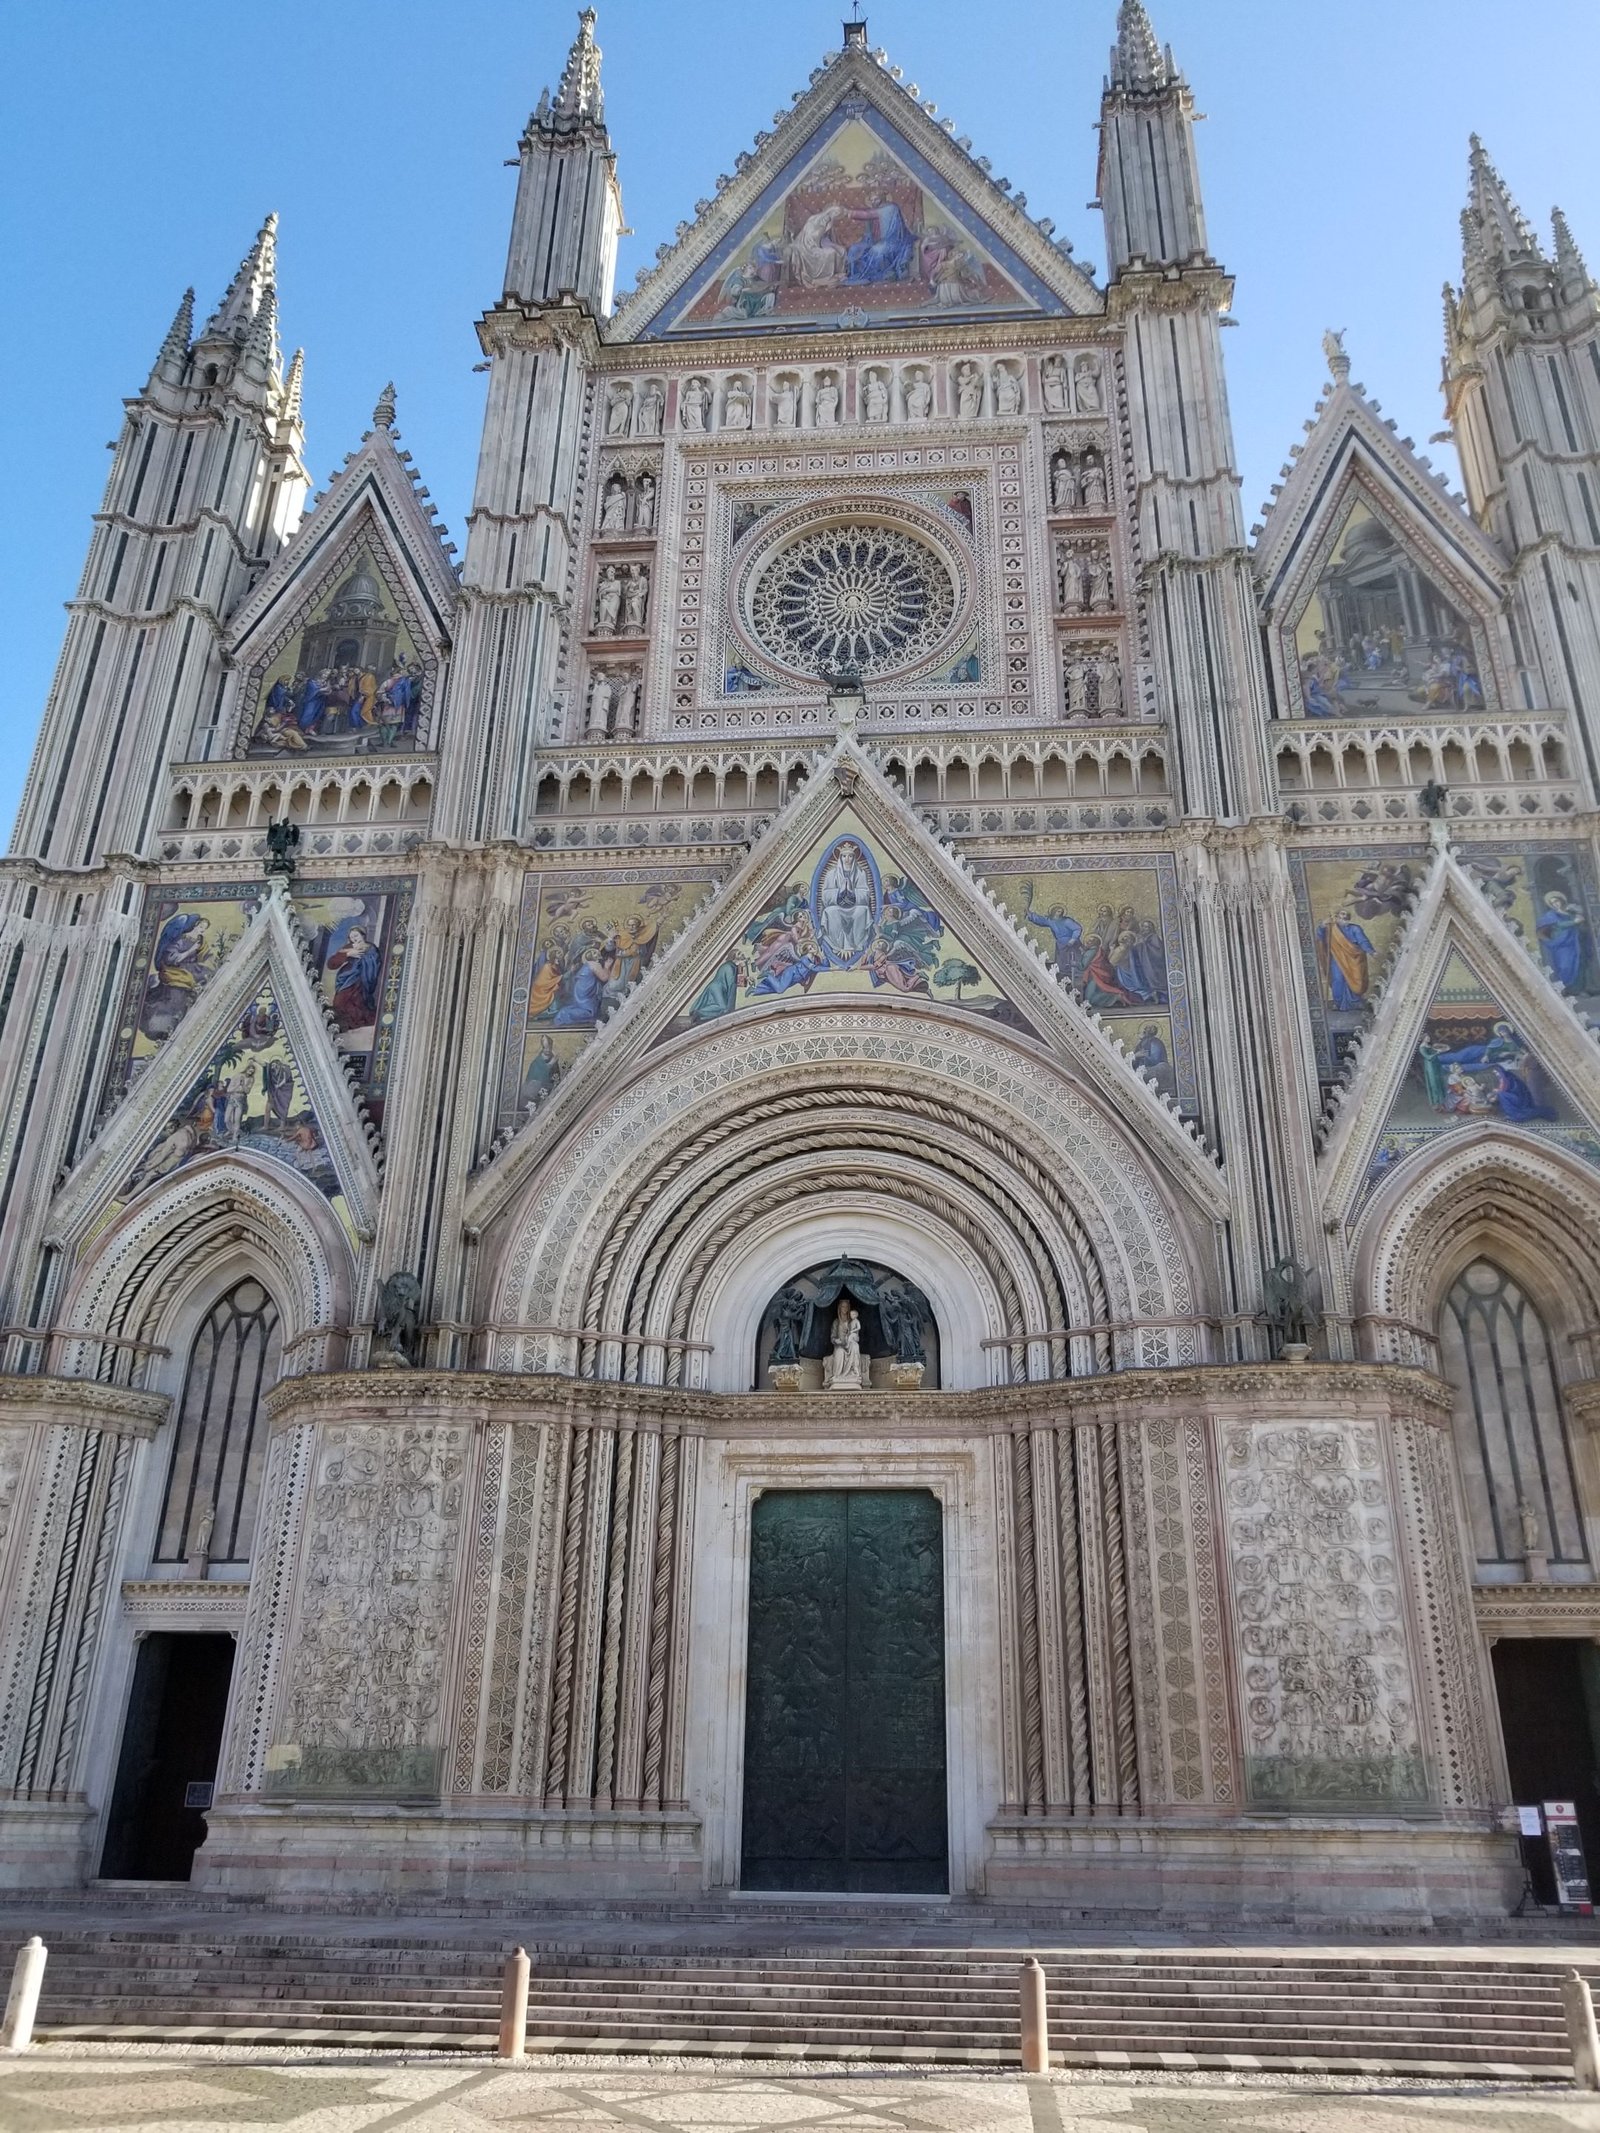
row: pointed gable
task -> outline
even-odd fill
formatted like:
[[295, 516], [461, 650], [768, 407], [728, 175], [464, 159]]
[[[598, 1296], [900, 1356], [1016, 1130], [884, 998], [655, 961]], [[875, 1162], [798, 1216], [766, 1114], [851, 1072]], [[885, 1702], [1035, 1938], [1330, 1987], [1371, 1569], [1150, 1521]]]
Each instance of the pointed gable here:
[[864, 46], [854, 42], [829, 58], [797, 105], [621, 307], [609, 330], [612, 340], [678, 339], [749, 330], [1094, 313], [1102, 302], [1091, 281], [1003, 190]]
[[[1214, 1210], [1222, 1204], [1216, 1165], [1159, 1081], [1096, 1012], [1058, 980], [1040, 952], [958, 857], [936, 839], [853, 740], [843, 735], [809, 782], [776, 817], [740, 868], [712, 892], [648, 969], [570, 1066], [561, 1056], [561, 976], [547, 995], [517, 986], [507, 1084], [522, 1070], [522, 1098], [472, 1196], [480, 1213], [500, 1200], [549, 1139], [570, 1128], [601, 1093], [639, 1069], [648, 1054], [687, 1046], [729, 1018], [750, 1022], [801, 1019], [811, 1007], [850, 1003], [912, 1016], [982, 1021], [1057, 1057], [1106, 1111], [1140, 1134], [1199, 1205]], [[608, 938], [594, 943], [591, 988], [601, 986], [619, 948]], [[532, 994], [548, 1017], [543, 1036], [532, 1018], [519, 1030]]]
[[1530, 944], [1512, 932], [1473, 873], [1454, 852], [1441, 846], [1398, 938], [1391, 963], [1377, 986], [1372, 1022], [1359, 1034], [1345, 1081], [1331, 1108], [1319, 1170], [1326, 1214], [1348, 1220], [1392, 1174], [1442, 1136], [1475, 1128], [1525, 1132], [1600, 1166], [1600, 1057], [1593, 1032], [1535, 959]]
[[1468, 713], [1509, 700], [1510, 660], [1499, 617], [1505, 582], [1504, 558], [1437, 474], [1348, 376], [1348, 361], [1330, 336], [1335, 375], [1257, 533], [1253, 560], [1281, 717], [1367, 717], [1384, 720]]
[[348, 755], [437, 744], [432, 725], [441, 665], [453, 638], [457, 581], [447, 545], [392, 427], [392, 388], [379, 403], [374, 426], [229, 623], [227, 646], [242, 675], [231, 722], [233, 754], [293, 759], [307, 755]]
[[330, 1203], [353, 1239], [371, 1229], [379, 1179], [375, 1132], [355, 1085], [355, 1066], [337, 1047], [335, 1020], [314, 986], [304, 940], [282, 881], [271, 883], [239, 934], [232, 936], [215, 974], [96, 1135], [63, 1187], [52, 1218], [58, 1237], [80, 1236], [165, 1177], [207, 1158], [244, 1158], [296, 1176]]

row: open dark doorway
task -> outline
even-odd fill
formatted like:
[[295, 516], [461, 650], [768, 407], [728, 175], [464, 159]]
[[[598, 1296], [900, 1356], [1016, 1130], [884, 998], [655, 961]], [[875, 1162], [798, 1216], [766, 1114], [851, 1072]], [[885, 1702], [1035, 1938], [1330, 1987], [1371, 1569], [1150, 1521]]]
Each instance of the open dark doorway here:
[[[1597, 1755], [1597, 1736], [1600, 1732], [1600, 1650], [1580, 1638], [1529, 1639], [1504, 1637], [1493, 1645], [1492, 1660], [1514, 1802], [1531, 1806], [1554, 1798], [1574, 1801], [1591, 1883], [1600, 1882], [1600, 1759]], [[1541, 1844], [1528, 1847], [1537, 1897], [1548, 1904], [1556, 1900], [1555, 1885]]]
[[139, 1647], [100, 1870], [102, 1878], [188, 1881], [194, 1856], [206, 1833], [204, 1812], [216, 1774], [235, 1653], [234, 1639], [226, 1634], [147, 1634]]

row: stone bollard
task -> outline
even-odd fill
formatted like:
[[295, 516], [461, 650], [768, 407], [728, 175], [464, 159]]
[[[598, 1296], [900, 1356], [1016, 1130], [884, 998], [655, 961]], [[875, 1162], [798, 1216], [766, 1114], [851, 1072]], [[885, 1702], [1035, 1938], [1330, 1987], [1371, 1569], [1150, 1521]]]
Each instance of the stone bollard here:
[[527, 2055], [525, 2046], [529, 1989], [530, 1962], [525, 1950], [519, 1945], [505, 1961], [498, 2057], [503, 2060], [520, 2061]]
[[1575, 2085], [1581, 2089], [1600, 2090], [1600, 2043], [1590, 1986], [1575, 1969], [1563, 1976], [1561, 1987], [1564, 2013], [1573, 2063]]
[[1029, 1958], [1021, 1969], [1021, 2062], [1024, 2073], [1039, 2074], [1048, 2071], [1049, 2048], [1045, 1974], [1036, 1958]]
[[30, 2047], [47, 1957], [47, 1950], [40, 1937], [36, 1935], [26, 1941], [16, 1956], [3, 2022], [0, 2026], [0, 2051], [19, 2054]]

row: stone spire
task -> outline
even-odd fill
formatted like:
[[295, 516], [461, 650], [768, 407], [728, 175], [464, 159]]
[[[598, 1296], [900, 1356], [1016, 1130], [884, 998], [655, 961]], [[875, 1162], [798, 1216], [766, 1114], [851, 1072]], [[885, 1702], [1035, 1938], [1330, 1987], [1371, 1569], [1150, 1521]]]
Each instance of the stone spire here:
[[287, 423], [298, 425], [302, 418], [304, 367], [304, 349], [297, 347], [292, 357], [285, 381], [281, 407], [281, 419]]
[[1520, 211], [1487, 154], [1480, 138], [1475, 134], [1470, 137], [1469, 198], [1463, 221], [1465, 263], [1470, 277], [1473, 266], [1481, 263], [1492, 271], [1499, 265], [1518, 258], [1539, 261], [1543, 256], [1531, 226]]
[[1117, 40], [1111, 54], [1110, 81], [1114, 87], [1135, 92], [1153, 92], [1168, 87], [1177, 78], [1169, 47], [1165, 52], [1157, 39], [1142, 0], [1121, 0], [1117, 24]]
[[1560, 297], [1563, 304], [1572, 304], [1596, 289], [1582, 254], [1573, 237], [1564, 212], [1558, 207], [1553, 210], [1554, 260]]
[[152, 373], [152, 378], [165, 369], [179, 379], [187, 362], [192, 337], [195, 292], [192, 287], [185, 290], [173, 319], [161, 344]]
[[218, 309], [207, 322], [206, 336], [221, 336], [236, 339], [245, 339], [264, 303], [271, 303], [276, 271], [276, 239], [278, 218], [275, 212], [268, 215], [236, 273]]
[[579, 30], [570, 50], [550, 113], [556, 123], [571, 126], [586, 124], [604, 125], [604, 102], [600, 74], [602, 53], [594, 38], [596, 11], [591, 7], [582, 10], [579, 17]]

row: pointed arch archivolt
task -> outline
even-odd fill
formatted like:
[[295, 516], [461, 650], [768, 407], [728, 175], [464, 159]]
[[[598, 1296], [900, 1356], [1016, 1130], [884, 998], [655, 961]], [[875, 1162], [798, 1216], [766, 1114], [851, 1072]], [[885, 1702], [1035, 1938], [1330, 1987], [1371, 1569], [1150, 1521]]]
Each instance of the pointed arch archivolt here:
[[87, 1245], [59, 1314], [61, 1370], [67, 1375], [150, 1379], [166, 1375], [150, 1362], [163, 1348], [175, 1354], [190, 1323], [225, 1288], [248, 1273], [261, 1280], [283, 1317], [286, 1372], [314, 1369], [332, 1361], [329, 1336], [350, 1322], [354, 1273], [349, 1247], [337, 1216], [321, 1195], [247, 1157], [235, 1154], [198, 1161], [126, 1207]]
[[1213, 1310], [1208, 1226], [1170, 1190], [1150, 1157], [1051, 1060], [1018, 1039], [871, 1010], [802, 1012], [665, 1046], [573, 1128], [484, 1234], [485, 1319], [493, 1325], [497, 1366], [732, 1389], [730, 1354], [744, 1354], [728, 1264], [809, 1207], [837, 1211], [841, 1250], [850, 1245], [850, 1211], [875, 1210], [933, 1245], [901, 1272], [936, 1286], [935, 1257], [966, 1296], [971, 1347], [958, 1382], [971, 1384], [1207, 1359], [1206, 1313]]
[[1370, 1359], [1437, 1366], [1436, 1330], [1442, 1304], [1459, 1272], [1475, 1258], [1489, 1258], [1513, 1276], [1535, 1302], [1551, 1332], [1562, 1376], [1591, 1375], [1600, 1361], [1600, 1176], [1566, 1154], [1528, 1138], [1487, 1129], [1448, 1139], [1400, 1168], [1368, 1208], [1355, 1237], [1355, 1311], [1362, 1350]]

